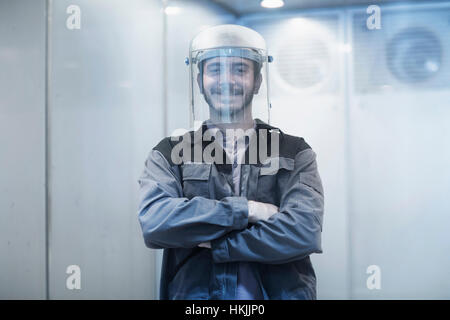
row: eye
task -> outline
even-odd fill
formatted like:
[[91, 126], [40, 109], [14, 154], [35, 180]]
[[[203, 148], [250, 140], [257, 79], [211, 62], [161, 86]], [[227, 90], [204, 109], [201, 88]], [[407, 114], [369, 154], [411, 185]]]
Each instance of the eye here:
[[221, 70], [220, 65], [216, 64], [218, 65], [212, 65], [207, 68], [207, 74], [210, 75], [215, 75], [219, 74]]
[[237, 65], [236, 67], [235, 65], [234, 71], [235, 73], [240, 75], [244, 74], [248, 71], [248, 67], [245, 65]]

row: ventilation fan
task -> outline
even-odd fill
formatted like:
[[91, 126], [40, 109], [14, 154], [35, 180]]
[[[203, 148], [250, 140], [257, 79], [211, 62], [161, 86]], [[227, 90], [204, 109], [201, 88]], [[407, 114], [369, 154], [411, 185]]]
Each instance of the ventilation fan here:
[[281, 32], [282, 36], [278, 38], [274, 46], [276, 59], [274, 61], [273, 71], [277, 81], [282, 88], [291, 91], [296, 91], [303, 92], [307, 91], [316, 92], [324, 87], [332, 78], [336, 64], [334, 51], [332, 47], [336, 41], [334, 36], [330, 34], [327, 28], [312, 19], [298, 18], [288, 22], [286, 29]]
[[441, 70], [442, 56], [442, 48], [438, 37], [431, 32], [423, 28], [408, 28], [396, 34], [391, 40], [387, 42], [386, 51], [386, 61], [389, 69], [398, 80], [405, 83], [418, 83], [426, 81], [437, 74]]
[[329, 76], [331, 67], [330, 58], [330, 53], [327, 44], [319, 39], [304, 37], [297, 37], [293, 39], [285, 39], [285, 41], [278, 49], [277, 56], [278, 58], [277, 71], [280, 77], [286, 84], [295, 89], [303, 89], [316, 87], [325, 82]]
[[378, 30], [369, 30], [366, 25], [367, 15], [359, 9], [354, 10], [351, 33], [352, 54], [353, 84], [356, 92], [363, 94], [385, 92], [392, 90], [408, 91], [413, 90], [427, 91], [432, 90], [448, 90], [450, 83], [450, 32], [450, 6], [440, 6], [436, 5], [428, 8], [409, 6], [406, 10], [395, 7], [386, 7], [382, 14], [382, 27]]

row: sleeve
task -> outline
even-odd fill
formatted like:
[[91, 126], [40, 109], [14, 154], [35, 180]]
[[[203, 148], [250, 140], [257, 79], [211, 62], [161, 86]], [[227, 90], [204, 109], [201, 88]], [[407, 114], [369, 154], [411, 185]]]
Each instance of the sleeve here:
[[248, 207], [246, 197], [228, 197], [221, 200], [214, 200], [201, 197], [195, 197], [191, 199], [184, 197], [179, 176], [159, 150], [152, 150], [145, 162], [145, 168], [139, 180], [140, 190], [139, 220], [142, 230], [145, 243], [147, 247], [155, 249], [170, 248], [192, 248], [203, 242], [218, 238], [233, 230], [245, 229], [248, 223]]
[[317, 169], [316, 154], [309, 148], [297, 153], [293, 170], [290, 176], [281, 196], [279, 212], [273, 215], [266, 221], [260, 220], [249, 228], [241, 231], [234, 231], [218, 239], [211, 241], [213, 259], [215, 263], [238, 261], [249, 261], [270, 264], [281, 264], [304, 258], [313, 253], [322, 253], [321, 244], [321, 238], [324, 204], [324, 195], [321, 180]]

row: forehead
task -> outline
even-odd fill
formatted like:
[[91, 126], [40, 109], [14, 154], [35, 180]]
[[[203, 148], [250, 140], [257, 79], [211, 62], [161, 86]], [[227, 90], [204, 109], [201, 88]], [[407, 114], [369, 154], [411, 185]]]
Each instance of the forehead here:
[[206, 67], [209, 65], [218, 63], [223, 64], [244, 64], [249, 66], [249, 67], [253, 66], [253, 61], [246, 58], [240, 57], [227, 57], [223, 56], [221, 57], [216, 57], [208, 59], [204, 62], [204, 66]]

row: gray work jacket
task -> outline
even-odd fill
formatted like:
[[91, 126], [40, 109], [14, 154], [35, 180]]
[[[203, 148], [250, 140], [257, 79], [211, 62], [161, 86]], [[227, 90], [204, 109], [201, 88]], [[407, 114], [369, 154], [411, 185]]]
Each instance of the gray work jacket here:
[[[316, 277], [309, 256], [313, 253], [322, 253], [321, 241], [324, 207], [324, 194], [314, 152], [304, 139], [286, 134], [260, 120], [256, 120], [256, 133], [266, 129], [273, 133], [262, 142], [258, 138], [258, 151], [262, 143], [266, 143], [268, 152], [275, 136], [279, 142], [279, 152], [275, 155], [270, 154], [263, 162], [250, 163], [247, 149], [246, 162], [241, 165], [240, 197], [234, 194], [231, 167], [226, 161], [226, 154], [224, 163], [183, 161], [179, 163], [174, 162], [173, 149], [181, 146], [190, 147], [193, 158], [195, 147], [204, 151], [209, 142], [195, 138], [195, 132], [189, 132], [191, 139], [174, 140], [169, 137], [164, 139], [149, 153], [144, 170], [138, 181], [140, 186], [139, 220], [146, 246], [155, 249], [164, 249], [160, 289], [160, 299], [234, 299], [237, 283], [238, 262], [243, 261], [249, 262], [262, 290], [265, 299], [316, 299]], [[266, 221], [262, 220], [252, 224], [248, 221], [248, 200], [274, 204], [280, 210]], [[277, 161], [279, 169], [274, 172], [267, 169], [267, 159]], [[211, 242], [211, 249], [197, 246], [206, 242]], [[203, 124], [200, 129], [202, 134], [207, 128]]]

